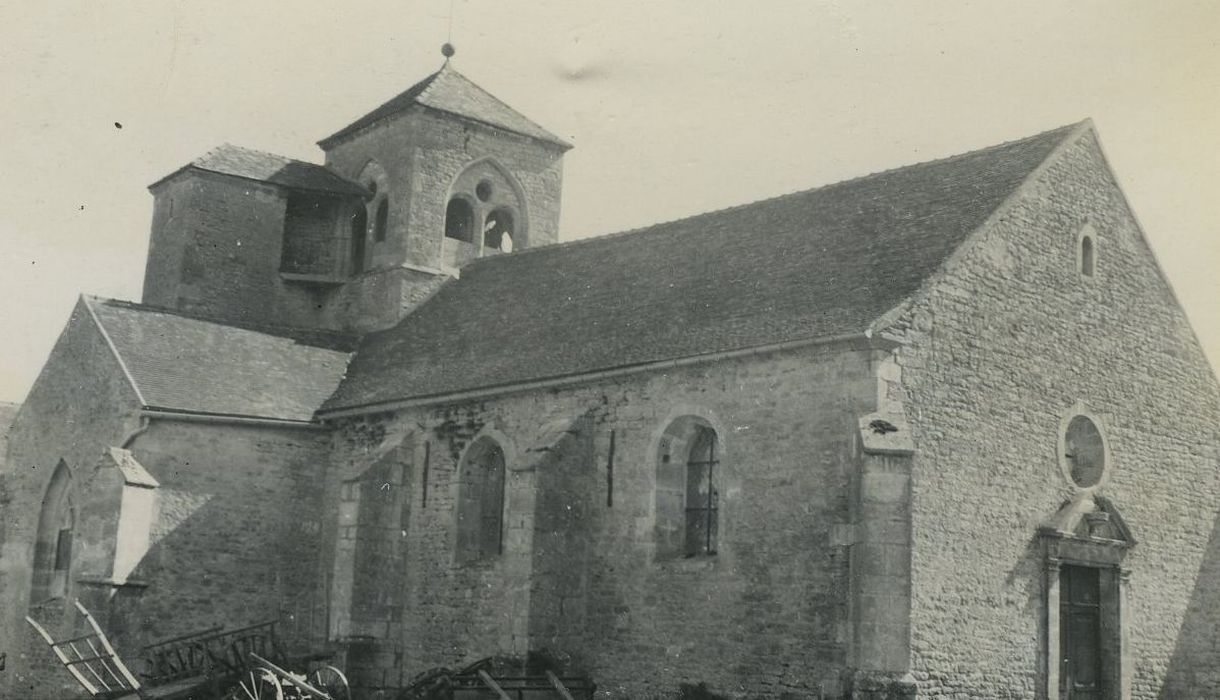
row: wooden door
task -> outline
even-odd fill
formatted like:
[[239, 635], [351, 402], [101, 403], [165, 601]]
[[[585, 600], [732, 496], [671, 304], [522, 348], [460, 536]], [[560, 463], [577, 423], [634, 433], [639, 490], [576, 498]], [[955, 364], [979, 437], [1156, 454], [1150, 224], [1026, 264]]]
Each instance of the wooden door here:
[[1093, 567], [1075, 566], [1062, 566], [1060, 592], [1061, 609], [1060, 613], [1061, 667], [1060, 674], [1061, 696], [1062, 700], [1101, 700], [1105, 697], [1103, 693], [1101, 634], [1101, 603], [1099, 570]]

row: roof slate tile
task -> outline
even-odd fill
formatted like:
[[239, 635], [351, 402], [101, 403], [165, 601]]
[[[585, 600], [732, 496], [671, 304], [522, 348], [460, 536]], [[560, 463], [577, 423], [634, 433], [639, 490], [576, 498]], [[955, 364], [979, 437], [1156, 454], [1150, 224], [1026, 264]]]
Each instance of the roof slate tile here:
[[[345, 195], [366, 196], [370, 194], [366, 189], [324, 166], [225, 143], [196, 159], [181, 170], [191, 168], [265, 182], [292, 189], [317, 191]], [[169, 178], [172, 174], [156, 182], [153, 186]]]

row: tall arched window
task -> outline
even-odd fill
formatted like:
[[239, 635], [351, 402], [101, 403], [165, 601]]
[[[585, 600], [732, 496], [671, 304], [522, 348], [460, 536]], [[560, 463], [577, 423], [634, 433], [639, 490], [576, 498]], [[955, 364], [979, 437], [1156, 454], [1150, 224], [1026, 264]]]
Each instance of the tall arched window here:
[[388, 223], [388, 199], [382, 198], [379, 203], [376, 210], [374, 228], [374, 239], [378, 242], [384, 242], [386, 239]]
[[1096, 269], [1098, 236], [1094, 226], [1089, 222], [1085, 222], [1077, 232], [1077, 262], [1079, 274], [1083, 277], [1094, 277]]
[[474, 214], [470, 203], [461, 197], [453, 197], [447, 206], [445, 224], [445, 236], [451, 238], [467, 242], [473, 242], [474, 220]]
[[657, 552], [659, 557], [714, 555], [717, 551], [719, 528], [720, 451], [716, 432], [706, 421], [695, 417], [684, 417], [675, 421], [667, 428], [660, 441], [657, 458], [656, 483], [656, 518]]
[[62, 460], [58, 464], [45, 493], [41, 508], [35, 545], [31, 603], [37, 604], [49, 599], [66, 597], [68, 593], [72, 563], [72, 546], [76, 515], [71, 485], [71, 472]]
[[1091, 277], [1094, 273], [1095, 259], [1095, 255], [1093, 237], [1086, 235], [1081, 238], [1081, 249], [1080, 253], [1081, 271], [1083, 275]]
[[457, 521], [457, 559], [461, 562], [472, 562], [496, 557], [502, 552], [503, 516], [505, 485], [505, 462], [503, 450], [492, 438], [483, 437], [468, 448], [459, 468], [459, 491]]

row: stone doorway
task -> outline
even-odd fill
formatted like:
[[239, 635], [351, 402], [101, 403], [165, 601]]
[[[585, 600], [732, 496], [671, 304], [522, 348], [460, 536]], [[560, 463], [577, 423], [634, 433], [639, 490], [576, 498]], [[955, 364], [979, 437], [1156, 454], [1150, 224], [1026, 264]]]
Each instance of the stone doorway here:
[[1122, 564], [1126, 554], [1136, 543], [1129, 528], [1113, 503], [1101, 496], [1083, 493], [1063, 504], [1039, 529], [1044, 559], [1044, 690], [1037, 696], [1049, 700], [1125, 700], [1130, 697], [1130, 661], [1124, 626], [1127, 615], [1128, 572]]

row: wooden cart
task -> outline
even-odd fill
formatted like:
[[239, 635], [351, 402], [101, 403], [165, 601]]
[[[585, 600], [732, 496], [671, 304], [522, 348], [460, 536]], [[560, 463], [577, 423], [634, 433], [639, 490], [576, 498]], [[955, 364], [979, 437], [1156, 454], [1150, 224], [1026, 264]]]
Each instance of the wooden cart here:
[[[101, 700], [265, 700], [350, 700], [346, 679], [341, 671], [314, 658], [289, 661], [277, 641], [274, 620], [231, 630], [215, 627], [145, 646], [143, 657], [144, 667], [138, 675], [121, 659], [92, 615], [77, 601], [74, 606], [85, 617], [91, 630], [89, 634], [57, 641], [37, 621], [27, 616], [26, 620], [43, 637], [59, 660], [91, 697]], [[303, 666], [309, 669], [307, 673], [296, 674], [284, 669]]]
[[92, 632], [86, 634], [56, 641], [47, 630], [30, 616], [24, 618], [47, 643], [59, 661], [92, 698], [100, 700], [204, 700], [210, 698], [221, 698], [231, 680], [210, 668], [200, 674], [142, 682], [119, 656], [102, 630], [88, 610], [78, 600], [74, 606], [85, 618]]

